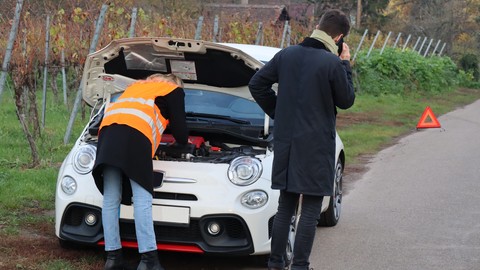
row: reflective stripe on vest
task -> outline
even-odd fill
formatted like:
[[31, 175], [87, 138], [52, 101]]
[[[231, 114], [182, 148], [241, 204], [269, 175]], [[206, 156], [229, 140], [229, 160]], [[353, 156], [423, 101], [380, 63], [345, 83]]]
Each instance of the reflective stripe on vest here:
[[[152, 130], [152, 138], [154, 145], [158, 145], [160, 143], [159, 138], [161, 139], [161, 133], [162, 135], [165, 129], [160, 119], [159, 119], [157, 114], [155, 112], [155, 121], [156, 123], [154, 124], [153, 120], [145, 113], [139, 110], [131, 108], [120, 108], [118, 109], [109, 110], [104, 116], [105, 117], [112, 116], [110, 115], [117, 114], [126, 114], [135, 115], [135, 116], [140, 118], [144, 121], [149, 124], [149, 125]], [[159, 130], [156, 128], [159, 127]]]
[[160, 143], [162, 134], [168, 124], [168, 120], [164, 118], [157, 106], [155, 104], [155, 97], [164, 96], [176, 89], [178, 86], [174, 84], [163, 82], [138, 82], [129, 86], [115, 102], [111, 103], [106, 107], [104, 116], [100, 128], [100, 132], [103, 127], [113, 124], [125, 124], [139, 131], [150, 140], [152, 147], [152, 157], [154, 156], [156, 149]]

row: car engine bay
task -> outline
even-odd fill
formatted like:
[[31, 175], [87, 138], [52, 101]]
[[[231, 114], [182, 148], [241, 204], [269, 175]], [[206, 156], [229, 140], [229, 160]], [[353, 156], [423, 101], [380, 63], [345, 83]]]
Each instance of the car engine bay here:
[[[265, 140], [259, 139], [260, 143], [247, 139], [243, 136], [236, 136], [231, 133], [227, 134], [219, 134], [217, 129], [210, 131], [204, 129], [203, 131], [196, 131], [190, 127], [189, 143], [186, 145], [181, 145], [175, 142], [174, 137], [168, 133], [168, 127], [166, 131], [162, 136], [161, 142], [155, 153], [154, 160], [171, 161], [182, 161], [212, 163], [228, 163], [237, 157], [242, 156], [249, 156], [253, 157], [259, 155], [266, 154], [267, 147], [273, 151], [273, 140], [271, 136]], [[88, 143], [96, 144], [98, 139], [98, 134], [101, 121], [103, 114], [99, 113], [92, 118], [83, 136], [82, 140]]]
[[174, 142], [173, 136], [169, 134], [162, 134], [162, 141], [156, 152], [154, 159], [160, 160], [173, 161], [207, 162], [210, 163], [228, 163], [235, 158], [241, 156], [253, 156], [261, 154], [265, 154], [265, 148], [260, 148], [249, 145], [232, 145], [224, 142], [212, 141], [206, 141], [204, 137], [198, 136], [189, 136], [189, 144], [185, 145], [180, 145]]

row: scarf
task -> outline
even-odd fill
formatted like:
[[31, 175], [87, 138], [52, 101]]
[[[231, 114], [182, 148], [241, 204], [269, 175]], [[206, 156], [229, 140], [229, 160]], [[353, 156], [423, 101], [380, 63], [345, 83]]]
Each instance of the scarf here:
[[325, 32], [321, 30], [315, 29], [311, 35], [310, 37], [315, 39], [321, 42], [332, 52], [336, 52], [338, 51], [338, 47], [335, 43], [333, 39]]

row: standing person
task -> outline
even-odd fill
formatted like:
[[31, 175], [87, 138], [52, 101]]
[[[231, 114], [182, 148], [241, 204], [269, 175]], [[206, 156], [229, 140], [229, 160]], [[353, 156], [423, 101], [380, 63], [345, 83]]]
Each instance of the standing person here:
[[[294, 246], [291, 270], [309, 269], [309, 260], [316, 229], [317, 220], [320, 214], [323, 197], [333, 195], [334, 170], [335, 166], [336, 108], [347, 109], [353, 105], [355, 97], [351, 74], [349, 47], [341, 40], [349, 33], [350, 24], [346, 15], [339, 10], [327, 10], [321, 18], [319, 24], [310, 37], [305, 38], [300, 44], [288, 47], [280, 51], [262, 68], [253, 76], [249, 84], [250, 92], [261, 108], [274, 120], [274, 158], [272, 172], [272, 189], [280, 189], [279, 206], [274, 220], [271, 244], [271, 253], [268, 263], [269, 269], [275, 270], [284, 269], [285, 265], [284, 257], [291, 218], [294, 213], [300, 194], [303, 194], [302, 213], [298, 224]], [[278, 95], [271, 88], [273, 83], [278, 83]], [[339, 54], [338, 43], [343, 51]]]
[[132, 194], [133, 199], [135, 227], [139, 253], [142, 257], [137, 270], [163, 270], [158, 257], [157, 246], [152, 217], [153, 183], [153, 166], [152, 159], [159, 144], [163, 132], [168, 124], [177, 144], [187, 144], [188, 134], [186, 123], [183, 83], [179, 78], [173, 75], [154, 74], [143, 80], [131, 84], [115, 102], [110, 103], [107, 107], [100, 127], [96, 161], [93, 171], [93, 175], [97, 186], [104, 196], [103, 200], [102, 217], [105, 243], [106, 261], [104, 269], [123, 269], [123, 262], [122, 249], [119, 228], [119, 209], [121, 202], [131, 205]]

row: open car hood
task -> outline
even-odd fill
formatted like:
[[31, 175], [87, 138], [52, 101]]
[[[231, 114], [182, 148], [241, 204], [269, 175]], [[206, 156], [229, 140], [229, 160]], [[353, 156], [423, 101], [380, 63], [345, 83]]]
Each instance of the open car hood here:
[[103, 101], [108, 95], [121, 90], [136, 79], [142, 79], [153, 73], [173, 73], [182, 79], [186, 85], [191, 84], [198, 84], [219, 87], [226, 92], [232, 91], [237, 95], [253, 99], [248, 91], [238, 91], [240, 87], [247, 86], [250, 79], [253, 75], [263, 64], [258, 60], [238, 49], [226, 45], [204, 41], [184, 39], [149, 37], [137, 37], [114, 40], [102, 49], [88, 55], [85, 64], [82, 85], [83, 98], [88, 105], [93, 106], [99, 101]]

